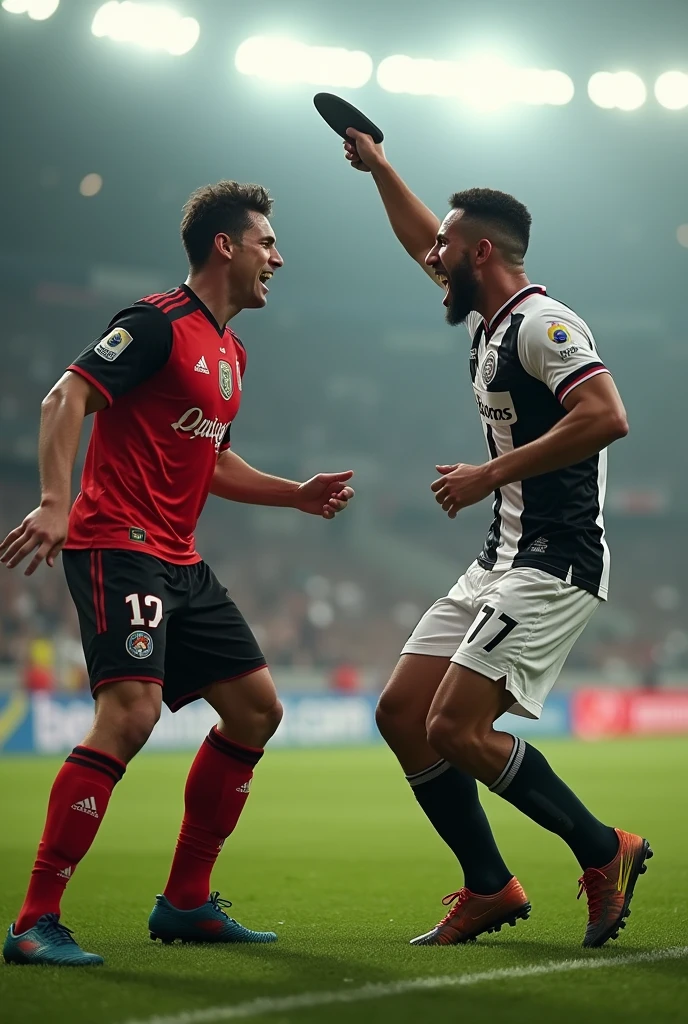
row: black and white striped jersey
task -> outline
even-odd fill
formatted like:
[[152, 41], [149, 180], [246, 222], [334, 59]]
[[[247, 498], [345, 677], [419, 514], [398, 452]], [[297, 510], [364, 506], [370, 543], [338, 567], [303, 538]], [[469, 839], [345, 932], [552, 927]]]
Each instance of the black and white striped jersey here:
[[[531, 284], [514, 295], [494, 316], [489, 325], [475, 312], [466, 319], [472, 339], [470, 366], [472, 383], [491, 460], [535, 440], [551, 429], [566, 413], [561, 403], [578, 384], [608, 370], [599, 358], [590, 328], [571, 309], [547, 295], [543, 287]], [[495, 492], [494, 517], [478, 560], [482, 568], [497, 571], [522, 566], [536, 567], [606, 600], [610, 562], [603, 520], [607, 459], [605, 450], [583, 462], [520, 482], [509, 483]]]

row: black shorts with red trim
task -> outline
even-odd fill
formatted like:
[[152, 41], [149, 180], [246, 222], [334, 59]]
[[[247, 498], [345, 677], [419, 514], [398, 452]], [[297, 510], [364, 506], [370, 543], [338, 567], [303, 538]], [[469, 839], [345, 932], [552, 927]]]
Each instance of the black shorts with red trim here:
[[71, 595], [76, 605], [92, 693], [106, 683], [127, 680], [139, 680], [163, 685], [163, 701], [174, 711], [198, 698], [202, 689], [212, 683], [240, 678], [266, 666], [264, 655], [244, 618], [210, 568], [202, 561], [189, 565], [177, 565], [146, 554], [117, 549], [79, 550], [63, 550], [64, 569]]

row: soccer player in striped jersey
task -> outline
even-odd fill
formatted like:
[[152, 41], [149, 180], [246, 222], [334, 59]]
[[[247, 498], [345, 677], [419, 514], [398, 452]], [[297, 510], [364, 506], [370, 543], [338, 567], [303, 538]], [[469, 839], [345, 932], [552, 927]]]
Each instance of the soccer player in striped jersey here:
[[377, 717], [381, 732], [396, 755], [423, 811], [459, 860], [465, 884], [443, 902], [454, 905], [436, 927], [412, 941], [417, 945], [462, 943], [530, 914], [526, 893], [502, 859], [478, 796], [476, 779], [568, 844], [582, 869], [579, 891], [587, 894], [589, 914], [583, 945], [600, 946], [624, 927], [636, 881], [652, 853], [646, 839], [600, 822], [562, 781], [536, 747], [492, 726], [505, 711], [536, 719], [576, 639], [607, 594], [609, 559], [602, 512], [606, 478], [606, 446], [627, 434], [627, 414], [586, 322], [527, 278], [523, 265], [532, 221], [526, 208], [510, 195], [481, 187], [454, 194], [442, 223], [407, 187], [371, 138], [350, 128], [345, 155], [356, 170], [371, 172], [392, 226], [401, 244], [443, 290], [446, 319], [451, 326], [466, 323], [470, 337], [470, 375], [489, 455], [484, 465], [438, 465], [439, 478], [431, 485], [437, 501], [449, 517], [494, 493], [493, 518], [482, 551], [452, 589], [426, 612], [403, 649], [399, 662], [379, 701]]

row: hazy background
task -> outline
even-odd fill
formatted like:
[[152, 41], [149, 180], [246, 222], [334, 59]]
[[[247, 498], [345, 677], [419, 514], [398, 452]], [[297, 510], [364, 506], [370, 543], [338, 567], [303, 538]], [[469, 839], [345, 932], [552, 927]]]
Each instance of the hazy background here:
[[[488, 502], [448, 521], [429, 492], [435, 463], [484, 460], [484, 443], [469, 384], [467, 334], [444, 326], [440, 294], [394, 241], [370, 177], [353, 171], [343, 160], [340, 143], [313, 110], [314, 85], [279, 83], [239, 74], [233, 64], [237, 46], [252, 35], [290, 35], [305, 42], [365, 50], [377, 64], [392, 53], [457, 61], [489, 50], [520, 66], [562, 69], [576, 84], [573, 101], [561, 107], [517, 106], [479, 113], [452, 99], [387, 93], [373, 77], [362, 89], [332, 88], [363, 108], [385, 130], [388, 155], [416, 192], [442, 217], [450, 192], [477, 184], [509, 190], [528, 205], [534, 218], [528, 275], [587, 319], [627, 404], [632, 432], [611, 451], [607, 520], [612, 556], [612, 596], [576, 645], [562, 683], [679, 683], [688, 677], [685, 412], [688, 357], [685, 299], [688, 258], [686, 175], [688, 109], [665, 110], [652, 95], [655, 78], [666, 70], [687, 70], [688, 6], [683, 0], [545, 0], [422, 5], [416, 2], [179, 2], [176, 8], [200, 21], [199, 44], [180, 57], [93, 37], [90, 25], [99, 3], [63, 0], [53, 18], [40, 22], [0, 10], [0, 304], [0, 534], [13, 527], [37, 503], [36, 443], [40, 401], [64, 368], [123, 305], [184, 280], [186, 269], [178, 234], [181, 206], [193, 188], [224, 177], [262, 182], [275, 196], [274, 224], [285, 265], [272, 284], [268, 309], [244, 313], [231, 323], [249, 350], [243, 404], [232, 433], [234, 450], [261, 469], [301, 479], [321, 470], [355, 469], [356, 503], [332, 525], [290, 511], [247, 508], [210, 499], [198, 531], [198, 544], [253, 625], [283, 686], [381, 686], [422, 610], [449, 587], [478, 552], [491, 515]], [[0, 571], [0, 681], [79, 687], [84, 678], [73, 614], [60, 567], [42, 568], [29, 586], [18, 572]], [[634, 111], [599, 109], [587, 96], [587, 80], [598, 70], [633, 70], [647, 83], [647, 102]], [[86, 174], [100, 174], [103, 188], [90, 198], [79, 193]]]

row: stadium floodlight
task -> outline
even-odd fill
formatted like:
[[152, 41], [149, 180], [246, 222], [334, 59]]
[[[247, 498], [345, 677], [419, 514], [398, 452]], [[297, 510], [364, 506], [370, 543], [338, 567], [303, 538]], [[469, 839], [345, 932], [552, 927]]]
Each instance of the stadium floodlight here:
[[450, 61], [412, 58], [398, 53], [382, 60], [377, 69], [377, 80], [381, 87], [389, 92], [450, 97], [456, 97], [467, 105], [479, 110], [495, 110], [513, 103], [564, 105], [574, 97], [574, 85], [569, 76], [560, 71], [512, 67], [501, 59], [490, 55], [478, 56], [462, 61]]
[[659, 76], [655, 84], [655, 96], [659, 103], [666, 108], [672, 110], [679, 110], [688, 106], [688, 75], [679, 71], [669, 71]]
[[102, 188], [103, 182], [101, 175], [94, 173], [88, 173], [81, 181], [79, 187], [80, 194], [85, 197], [91, 197], [97, 195]]
[[27, 14], [32, 20], [41, 21], [50, 18], [55, 12], [59, 5], [59, 0], [2, 0], [2, 8], [9, 13], [22, 14]]
[[350, 51], [342, 48], [306, 45], [290, 38], [254, 36], [241, 43], [235, 54], [235, 66], [240, 73], [273, 81], [337, 87], [359, 88], [366, 84], [372, 76], [373, 64], [371, 56], [363, 51]]
[[91, 31], [96, 37], [107, 37], [115, 41], [133, 43], [150, 50], [163, 50], [172, 55], [182, 55], [191, 50], [198, 40], [200, 33], [199, 23], [194, 18], [181, 16], [177, 11], [163, 5], [111, 0], [98, 9], [92, 22]]
[[588, 83], [588, 94], [593, 103], [605, 109], [618, 109], [629, 111], [637, 109], [643, 105], [646, 99], [647, 91], [644, 83], [640, 77], [632, 72], [624, 71], [615, 73], [605, 72], [598, 72], [592, 75]]

